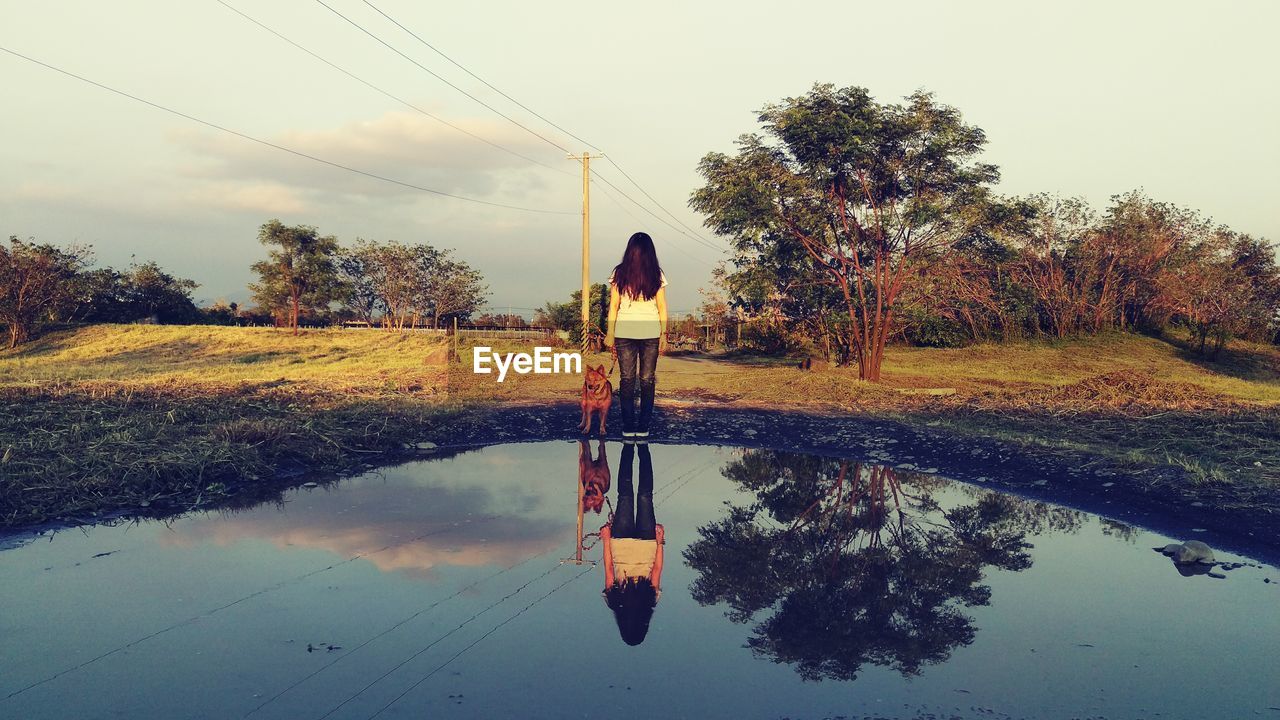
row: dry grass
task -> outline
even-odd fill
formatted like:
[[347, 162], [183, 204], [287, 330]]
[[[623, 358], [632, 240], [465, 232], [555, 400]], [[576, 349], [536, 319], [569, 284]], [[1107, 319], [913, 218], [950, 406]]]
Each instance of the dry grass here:
[[59, 517], [88, 517], [120, 508], [152, 507], [159, 512], [273, 490], [279, 476], [310, 471], [342, 471], [374, 458], [392, 457], [457, 411], [448, 399], [444, 343], [438, 337], [365, 331], [307, 331], [296, 337], [273, 329], [205, 327], [96, 326], [48, 335], [14, 352], [0, 353], [0, 525], [27, 524]]
[[435, 335], [389, 333], [377, 330], [307, 330], [296, 336], [271, 328], [246, 328], [199, 326], [100, 325], [50, 334], [10, 353], [0, 353], [0, 386], [36, 386], [84, 382], [122, 384], [132, 387], [277, 382], [304, 384], [334, 392], [391, 389], [429, 391], [432, 383], [440, 380], [443, 340]]
[[0, 395], [0, 444], [4, 450], [0, 469], [0, 525], [27, 524], [59, 517], [82, 518], [121, 508], [154, 507], [158, 512], [223, 500], [235, 493], [255, 495], [278, 488], [278, 477], [310, 471], [337, 472], [403, 453], [406, 446], [450, 418], [456, 408], [394, 396], [345, 398], [337, 402], [268, 385], [206, 386], [194, 392], [189, 388], [82, 388], [62, 386], [41, 390], [9, 390]]
[[[663, 357], [659, 364], [659, 400], [860, 414], [935, 425], [960, 434], [993, 436], [1049, 451], [1088, 455], [1135, 467], [1170, 464], [1182, 466], [1193, 483], [1231, 484], [1239, 494], [1280, 489], [1280, 352], [1275, 348], [1237, 343], [1217, 362], [1207, 362], [1185, 352], [1179, 344], [1130, 334], [1054, 343], [1041, 342], [947, 350], [893, 348], [888, 355], [883, 384], [859, 383], [853, 370], [837, 368], [808, 372], [797, 369], [793, 360], [751, 357], [735, 358]], [[501, 391], [509, 397], [570, 399], [577, 390], [560, 379], [522, 378]], [[924, 389], [944, 390], [945, 394], [931, 394]]]
[[1143, 373], [1167, 382], [1185, 383], [1231, 399], [1280, 404], [1280, 348], [1237, 342], [1216, 361], [1206, 361], [1189, 352], [1178, 338], [1167, 340], [1128, 334], [1114, 334], [1101, 337], [1050, 342], [1030, 342], [1007, 345], [982, 345], [959, 349], [896, 348], [888, 354], [884, 371], [886, 383], [892, 386], [945, 386], [974, 391], [1006, 387], [1019, 388], [1068, 385], [1096, 376], [1120, 372]]
[[[510, 375], [505, 383], [470, 373], [470, 348], [462, 346], [460, 359], [448, 364], [442, 338], [368, 331], [307, 331], [297, 337], [271, 329], [199, 327], [98, 326], [52, 334], [13, 352], [0, 352], [0, 527], [147, 506], [159, 512], [275, 490], [282, 475], [343, 470], [396, 458], [408, 444], [450, 431], [450, 424], [469, 409], [509, 402], [574, 401], [581, 378], [561, 375]], [[1280, 487], [1280, 355], [1275, 348], [1236, 345], [1217, 363], [1202, 362], [1175, 344], [1143, 337], [1121, 335], [1087, 340], [936, 350], [894, 348], [888, 356], [882, 385], [863, 384], [846, 368], [803, 372], [784, 359], [663, 357], [659, 366], [659, 401], [722, 404], [877, 416], [941, 426], [961, 434], [996, 436], [1044, 449], [1103, 457], [1137, 466], [1173, 463], [1185, 467], [1192, 482], [1233, 488], [1225, 504]], [[528, 349], [519, 343], [498, 341], [497, 350]], [[950, 394], [921, 394], [921, 388], [949, 388]], [[608, 355], [586, 359], [608, 366]]]

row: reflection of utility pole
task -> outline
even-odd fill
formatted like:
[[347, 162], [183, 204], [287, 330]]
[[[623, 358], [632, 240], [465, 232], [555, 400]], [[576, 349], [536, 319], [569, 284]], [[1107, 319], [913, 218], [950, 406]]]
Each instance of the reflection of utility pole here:
[[581, 156], [569, 155], [569, 159], [581, 161], [583, 172], [582, 248], [582, 286], [581, 309], [582, 339], [583, 351], [587, 350], [590, 339], [590, 281], [589, 258], [589, 186], [590, 178], [589, 161], [593, 158], [604, 158], [602, 154], [592, 155], [585, 151]]
[[583, 502], [585, 491], [583, 484], [579, 481], [578, 486], [577, 521], [576, 532], [576, 549], [575, 560], [577, 564], [582, 564], [583, 546], [584, 514], [585, 510]]
[[575, 552], [573, 557], [565, 558], [560, 561], [561, 565], [571, 563], [577, 565], [589, 564], [594, 566], [596, 562], [592, 560], [584, 560], [583, 556], [585, 548], [584, 521], [585, 508], [584, 506], [585, 488], [580, 477], [577, 486]]

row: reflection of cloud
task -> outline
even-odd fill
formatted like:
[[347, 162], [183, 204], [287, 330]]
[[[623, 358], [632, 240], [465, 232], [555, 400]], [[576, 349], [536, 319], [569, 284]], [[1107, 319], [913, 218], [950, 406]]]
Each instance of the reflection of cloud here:
[[[263, 139], [306, 154], [368, 172], [444, 191], [472, 195], [491, 195], [507, 186], [501, 181], [517, 170], [539, 169], [528, 162], [475, 140], [418, 113], [396, 110], [370, 120], [354, 122], [331, 129], [286, 131]], [[241, 139], [207, 131], [185, 130], [171, 134], [175, 142], [203, 160], [196, 166], [187, 166], [188, 175], [226, 181], [251, 182], [268, 181], [298, 188], [344, 195], [395, 197], [418, 195], [419, 191], [334, 169], [328, 171], [311, 161]], [[526, 156], [546, 159], [546, 151], [535, 139], [510, 125], [490, 120], [465, 120], [454, 124]], [[534, 173], [521, 172], [509, 187], [523, 194], [536, 185]]]
[[296, 547], [326, 550], [345, 559], [359, 555], [384, 571], [399, 571], [419, 577], [427, 577], [436, 566], [509, 565], [556, 546], [566, 535], [567, 523], [537, 514], [537, 498], [527, 495], [496, 494], [487, 488], [453, 488], [404, 482], [391, 483], [370, 477], [345, 482], [331, 493], [320, 490], [299, 493], [283, 506], [264, 505], [245, 512], [220, 516], [212, 514], [174, 526], [174, 532], [162, 536], [163, 543], [189, 545], [204, 541], [226, 546], [249, 539], [265, 540], [280, 548]]

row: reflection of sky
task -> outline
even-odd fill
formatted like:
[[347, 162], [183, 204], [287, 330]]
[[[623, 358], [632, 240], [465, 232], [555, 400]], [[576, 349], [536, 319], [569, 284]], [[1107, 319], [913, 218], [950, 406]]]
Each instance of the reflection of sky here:
[[[211, 514], [176, 526], [174, 533], [161, 535], [161, 543], [182, 546], [205, 542], [223, 546], [253, 539], [264, 540], [279, 548], [309, 548], [329, 551], [342, 559], [359, 555], [383, 571], [401, 571], [423, 577], [439, 565], [474, 566], [513, 564], [532, 552], [545, 550], [563, 540], [566, 509], [552, 506], [549, 490], [531, 484], [518, 452], [471, 454], [462, 459], [414, 463], [341, 483], [332, 489], [301, 490], [290, 494], [285, 503], [220, 516]], [[572, 475], [561, 482], [571, 503]]]
[[[1280, 579], [1274, 568], [1233, 570], [1226, 580], [1180, 577], [1167, 559], [1149, 550], [1169, 539], [1143, 530], [1121, 538], [1091, 515], [1073, 530], [1030, 536], [1034, 566], [1022, 572], [988, 572], [992, 604], [968, 609], [977, 631], [975, 641], [912, 680], [868, 664], [856, 682], [803, 683], [792, 668], [755, 657], [744, 646], [752, 627], [727, 621], [722, 606], [700, 607], [687, 592], [696, 575], [681, 558], [700, 527], [726, 516], [725, 504], [750, 504], [718, 471], [736, 452], [711, 448], [653, 446], [656, 515], [669, 536], [663, 596], [642, 646], [625, 647], [602, 600], [599, 567], [559, 588], [581, 570], [557, 565], [572, 549], [576, 499], [576, 442], [498, 446], [437, 462], [415, 463], [324, 488], [290, 493], [286, 503], [238, 513], [65, 533], [0, 553], [0, 696], [161, 630], [171, 629], [0, 705], [3, 718], [237, 717], [338, 657], [345, 656], [254, 718], [315, 718], [416, 653], [423, 653], [334, 716], [363, 718], [437, 668], [443, 668], [386, 712], [385, 717], [560, 717], [614, 714], [661, 717], [915, 717], [919, 711], [945, 717], [1248, 717], [1280, 702], [1271, 655], [1280, 639], [1280, 589], [1260, 578]], [[980, 490], [941, 482], [934, 492], [943, 508], [971, 504]], [[616, 497], [620, 447], [610, 442], [608, 450]], [[341, 644], [339, 653], [306, 653], [308, 642]], [[410, 617], [416, 618], [376, 641], [370, 639]]]

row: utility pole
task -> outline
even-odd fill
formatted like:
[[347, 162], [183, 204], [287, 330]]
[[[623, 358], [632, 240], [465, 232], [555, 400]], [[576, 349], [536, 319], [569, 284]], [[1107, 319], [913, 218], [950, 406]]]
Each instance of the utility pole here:
[[590, 342], [590, 276], [589, 259], [590, 215], [589, 192], [590, 174], [589, 163], [592, 158], [604, 158], [603, 154], [592, 155], [586, 151], [580, 156], [571, 154], [567, 158], [580, 161], [582, 165], [583, 175], [582, 247], [582, 268], [581, 313], [582, 339], [583, 351], [587, 350]]

